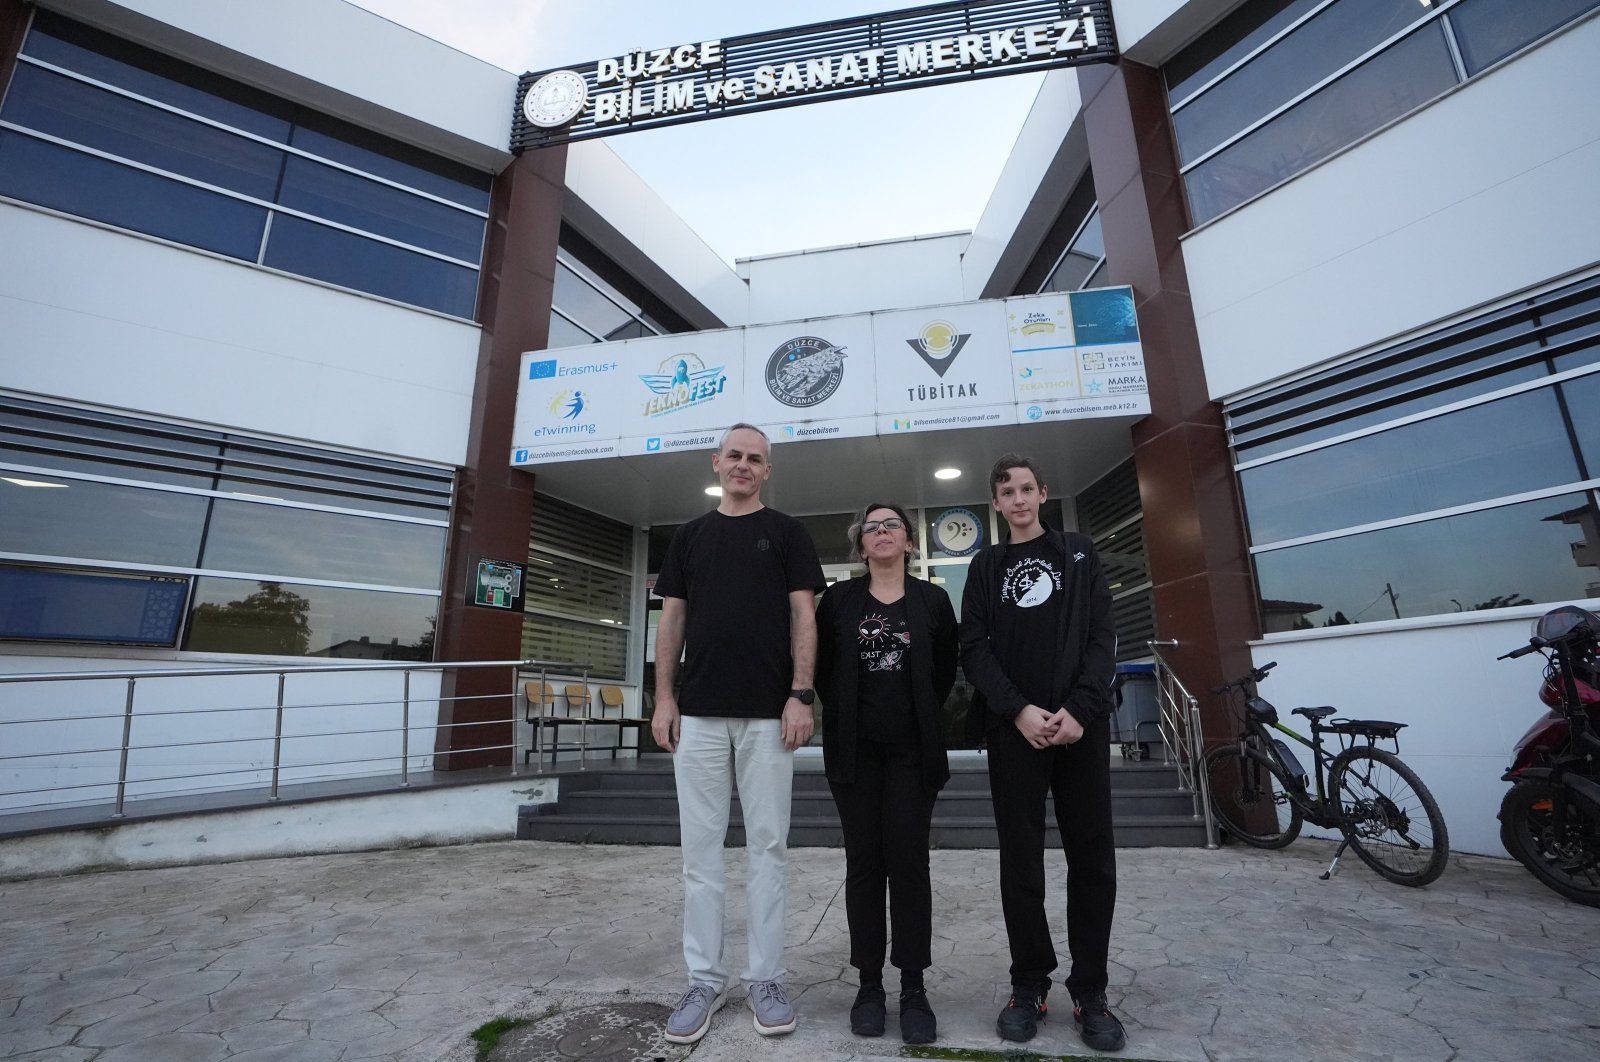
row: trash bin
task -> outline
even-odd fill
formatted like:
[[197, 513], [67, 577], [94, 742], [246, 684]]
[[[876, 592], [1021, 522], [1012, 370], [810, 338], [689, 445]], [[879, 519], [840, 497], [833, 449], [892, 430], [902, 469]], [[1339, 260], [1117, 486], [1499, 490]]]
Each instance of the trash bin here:
[[1119, 744], [1123, 758], [1129, 760], [1144, 760], [1150, 757], [1152, 743], [1160, 745], [1160, 711], [1153, 663], [1123, 663], [1117, 665], [1112, 687], [1114, 706], [1111, 722], [1111, 741]]

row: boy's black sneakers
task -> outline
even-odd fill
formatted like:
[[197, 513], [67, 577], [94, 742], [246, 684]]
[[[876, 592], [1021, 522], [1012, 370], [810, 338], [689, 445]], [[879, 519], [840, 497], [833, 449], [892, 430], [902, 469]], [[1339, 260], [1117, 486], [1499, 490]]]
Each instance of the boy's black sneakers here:
[[886, 993], [880, 983], [862, 985], [850, 1012], [850, 1023], [852, 1032], [858, 1036], [875, 1037], [884, 1035], [886, 1024]]
[[1020, 989], [1014, 989], [1014, 994], [997, 1018], [996, 1028], [1000, 1037], [1007, 1040], [1020, 1042], [1030, 1040], [1036, 1035], [1039, 1022], [1046, 1020], [1047, 1006], [1043, 995]]
[[928, 1002], [925, 989], [902, 990], [899, 1008], [902, 1039], [906, 1044], [929, 1044], [935, 1041], [937, 1034], [937, 1021]]
[[1110, 1012], [1103, 991], [1074, 995], [1074, 1020], [1079, 1026], [1082, 1039], [1090, 1047], [1098, 1051], [1116, 1051], [1122, 1049], [1126, 1042], [1125, 1030], [1119, 1019]]

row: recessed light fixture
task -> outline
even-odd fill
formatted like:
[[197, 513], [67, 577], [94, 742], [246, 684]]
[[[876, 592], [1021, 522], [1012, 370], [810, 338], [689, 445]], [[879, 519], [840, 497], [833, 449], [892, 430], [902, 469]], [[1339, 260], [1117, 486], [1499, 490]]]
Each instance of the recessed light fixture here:
[[4, 481], [20, 487], [41, 488], [66, 488], [68, 484], [9, 477], [0, 477]]
[[720, 498], [723, 494], [723, 490], [719, 485], [705, 488], [705, 492], [708, 496]]
[[945, 480], [951, 480], [959, 478], [962, 474], [960, 469], [952, 467], [936, 469], [933, 474], [936, 479]]

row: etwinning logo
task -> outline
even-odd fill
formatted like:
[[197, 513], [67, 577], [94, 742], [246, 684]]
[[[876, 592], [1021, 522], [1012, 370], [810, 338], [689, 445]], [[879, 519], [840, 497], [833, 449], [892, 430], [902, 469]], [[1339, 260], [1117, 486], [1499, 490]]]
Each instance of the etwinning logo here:
[[836, 392], [843, 380], [845, 349], [819, 337], [803, 336], [784, 341], [770, 356], [766, 369], [766, 384], [773, 397], [780, 402], [793, 408], [806, 408], [820, 404]]
[[646, 400], [643, 411], [646, 417], [662, 416], [714, 400], [724, 392], [727, 381], [723, 366], [709, 367], [694, 353], [671, 355], [660, 362], [657, 372], [652, 374], [642, 374], [638, 377], [652, 393], [652, 397]]
[[548, 404], [548, 410], [557, 419], [555, 424], [541, 426], [533, 431], [534, 436], [543, 437], [586, 434], [591, 435], [596, 434], [597, 426], [591, 422], [580, 422], [580, 418], [587, 420], [585, 415], [592, 412], [586, 391], [578, 389], [564, 389], [556, 394]]
[[928, 366], [942, 379], [970, 338], [970, 334], [958, 334], [954, 325], [944, 321], [934, 321], [924, 325], [916, 339], [906, 339], [907, 343]]
[[529, 363], [528, 378], [535, 379], [554, 378], [557, 374], [557, 361], [553, 359], [549, 359]]

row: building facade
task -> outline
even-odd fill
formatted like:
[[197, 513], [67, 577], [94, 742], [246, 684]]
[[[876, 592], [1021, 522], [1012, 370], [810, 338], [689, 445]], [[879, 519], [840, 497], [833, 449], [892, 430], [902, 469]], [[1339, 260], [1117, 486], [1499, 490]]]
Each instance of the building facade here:
[[[708, 507], [709, 462], [698, 452], [514, 469], [507, 461], [523, 352], [816, 317], [1129, 284], [1143, 339], [1152, 413], [1142, 418], [779, 444], [772, 502], [806, 519], [831, 574], [847, 573], [841, 531], [864, 491], [916, 508], [926, 574], [959, 595], [968, 553], [938, 537], [939, 517], [964, 512], [986, 541], [999, 530], [985, 498], [986, 457], [1016, 446], [1045, 460], [1062, 523], [1091, 533], [1111, 563], [1124, 659], [1138, 659], [1153, 636], [1193, 691], [1275, 658], [1270, 699], [1407, 722], [1405, 753], [1440, 799], [1458, 848], [1498, 854], [1494, 817], [1509, 746], [1534, 713], [1535, 667], [1494, 662], [1545, 608], [1600, 598], [1600, 415], [1600, 207], [1588, 193], [1600, 161], [1600, 119], [1592, 105], [1600, 31], [1593, 0], [1188, 0], [1122, 0], [1114, 5], [1119, 62], [1050, 73], [975, 230], [722, 262], [599, 140], [512, 155], [506, 147], [517, 77], [336, 0], [198, 6], [176, 0], [0, 0], [0, 670], [11, 673], [344, 660], [578, 659], [623, 691], [630, 715], [649, 711], [653, 574], [669, 529]], [[2, 807], [101, 796], [105, 724], [91, 697], [81, 723], [9, 728], [33, 761], [0, 763]], [[509, 677], [492, 669], [446, 676], [439, 722], [442, 726], [417, 764], [453, 769], [508, 761], [527, 735], [503, 721]], [[210, 781], [174, 782], [170, 763], [148, 765], [146, 792], [250, 782], [260, 748], [192, 754]], [[484, 557], [526, 564], [524, 612], [475, 608], [464, 591]], [[1202, 698], [1209, 738], [1231, 732], [1223, 706]], [[0, 685], [0, 714], [24, 712]]]

